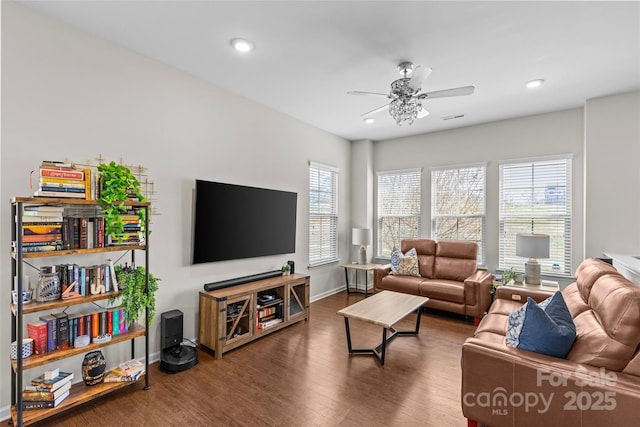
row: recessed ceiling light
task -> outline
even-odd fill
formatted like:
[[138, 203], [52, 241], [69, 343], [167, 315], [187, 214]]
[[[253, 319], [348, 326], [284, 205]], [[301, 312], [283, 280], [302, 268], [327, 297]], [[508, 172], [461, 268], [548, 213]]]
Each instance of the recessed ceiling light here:
[[535, 79], [537, 80], [532, 80], [526, 83], [526, 87], [529, 89], [531, 89], [539, 87], [544, 83], [544, 80], [542, 79]]
[[375, 119], [370, 117], [369, 118], [365, 118], [364, 121], [367, 124], [373, 124], [375, 121]]
[[247, 40], [239, 38], [233, 38], [230, 43], [232, 47], [236, 50], [240, 52], [248, 52], [253, 50], [255, 45], [251, 42]]

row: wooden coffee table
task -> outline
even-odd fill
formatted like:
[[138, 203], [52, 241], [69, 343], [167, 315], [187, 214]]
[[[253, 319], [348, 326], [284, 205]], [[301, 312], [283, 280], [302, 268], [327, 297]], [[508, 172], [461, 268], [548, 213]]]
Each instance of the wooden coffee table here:
[[[399, 335], [417, 335], [419, 331], [421, 314], [421, 308], [429, 298], [385, 290], [342, 309], [336, 313], [344, 317], [349, 354], [370, 354], [376, 357], [380, 363], [384, 366], [387, 343]], [[355, 319], [381, 326], [383, 327], [382, 342], [374, 348], [363, 348], [353, 349], [351, 341], [349, 319]], [[417, 315], [415, 330], [401, 331], [396, 330], [393, 325], [415, 311]], [[391, 335], [387, 336], [387, 330], [391, 330]]]

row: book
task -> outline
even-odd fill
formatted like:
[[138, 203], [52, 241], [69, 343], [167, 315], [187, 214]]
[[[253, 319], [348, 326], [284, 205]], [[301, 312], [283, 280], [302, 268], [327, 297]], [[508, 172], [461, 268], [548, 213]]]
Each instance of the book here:
[[50, 408], [56, 407], [69, 396], [71, 390], [68, 390], [62, 394], [53, 401], [24, 401], [23, 399], [22, 405], [22, 409], [25, 410], [37, 409]]
[[41, 320], [37, 320], [27, 324], [28, 337], [34, 339], [34, 354], [43, 354], [47, 353], [47, 324]]
[[23, 225], [33, 224], [35, 225], [43, 223], [60, 223], [64, 220], [62, 216], [56, 216], [34, 215], [29, 215], [27, 216], [23, 216]]
[[64, 170], [49, 168], [40, 168], [40, 177], [60, 178], [72, 180], [84, 181], [84, 174], [82, 171], [72, 170]]
[[56, 330], [57, 321], [56, 317], [50, 314], [46, 315], [40, 316], [39, 320], [45, 322], [47, 325], [47, 352], [53, 351], [57, 349], [57, 328]]
[[24, 206], [23, 211], [33, 213], [33, 212], [38, 213], [51, 213], [57, 215], [62, 215], [64, 211], [64, 206], [46, 205], [30, 205], [28, 206]]
[[71, 381], [68, 381], [60, 387], [54, 391], [46, 390], [48, 391], [33, 390], [24, 389], [23, 393], [23, 401], [54, 401], [62, 395], [70, 390], [72, 384]]
[[72, 381], [73, 377], [73, 373], [67, 372], [60, 372], [57, 378], [49, 380], [45, 380], [43, 374], [31, 380], [31, 386], [40, 387], [35, 390], [40, 390], [49, 389], [49, 391], [54, 391], [61, 387], [66, 383]]
[[145, 365], [141, 362], [135, 359], [131, 359], [120, 364], [105, 375], [104, 382], [129, 382], [138, 380], [145, 372]]
[[68, 315], [63, 312], [52, 314], [57, 320], [56, 326], [57, 330], [57, 349], [69, 349], [69, 334]]
[[62, 241], [62, 233], [47, 233], [49, 234], [31, 235], [25, 235], [22, 237], [22, 241], [27, 243], [36, 242], [55, 242]]
[[23, 227], [23, 235], [33, 235], [52, 234], [61, 233], [62, 223], [56, 223], [48, 224], [44, 223], [42, 224], [23, 224], [22, 229]]
[[23, 247], [23, 251], [24, 253], [45, 252], [57, 251], [62, 249], [62, 246], [57, 244], [50, 244], [48, 245], [43, 245], [27, 247]]
[[67, 192], [63, 191], [43, 191], [39, 190], [33, 193], [35, 197], [63, 198], [75, 198], [84, 199], [85, 197], [84, 192], [80, 193]]

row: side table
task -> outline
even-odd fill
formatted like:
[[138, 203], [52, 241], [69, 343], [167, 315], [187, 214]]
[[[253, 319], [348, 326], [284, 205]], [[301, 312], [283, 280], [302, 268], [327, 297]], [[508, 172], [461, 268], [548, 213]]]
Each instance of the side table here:
[[[365, 297], [369, 296], [368, 295], [368, 278], [369, 272], [381, 266], [381, 264], [362, 264], [352, 263], [350, 264], [345, 264], [341, 265], [345, 270], [345, 280], [347, 292], [349, 295], [351, 292], [351, 288], [349, 282], [349, 270], [355, 270], [355, 293], [364, 293]], [[363, 271], [365, 276], [364, 283], [364, 292], [359, 291], [358, 286], [358, 271]]]

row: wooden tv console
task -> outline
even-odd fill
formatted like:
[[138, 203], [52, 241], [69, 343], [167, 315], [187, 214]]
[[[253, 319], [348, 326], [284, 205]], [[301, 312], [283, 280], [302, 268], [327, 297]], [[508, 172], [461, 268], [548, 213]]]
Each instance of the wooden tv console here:
[[220, 359], [223, 353], [302, 320], [307, 320], [309, 315], [309, 293], [310, 277], [299, 274], [292, 274], [263, 279], [212, 291], [199, 291], [199, 344], [214, 351], [216, 359]]

